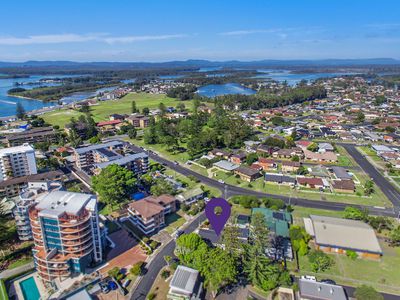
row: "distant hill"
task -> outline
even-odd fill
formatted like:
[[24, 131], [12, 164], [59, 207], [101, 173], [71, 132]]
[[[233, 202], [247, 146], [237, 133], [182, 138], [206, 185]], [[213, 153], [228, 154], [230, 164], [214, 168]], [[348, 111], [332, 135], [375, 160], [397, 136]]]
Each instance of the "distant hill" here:
[[0, 68], [55, 68], [78, 69], [83, 69], [87, 68], [94, 69], [113, 69], [150, 68], [181, 68], [222, 67], [267, 67], [269, 66], [282, 67], [286, 66], [291, 67], [307, 67], [328, 66], [332, 67], [341, 66], [361, 66], [384, 65], [400, 65], [400, 60], [396, 60], [391, 58], [373, 58], [369, 59], [335, 59], [313, 60], [275, 60], [239, 61], [235, 60], [227, 61], [193, 60], [179, 61], [157, 62], [84, 62], [62, 61], [37, 61], [15, 62], [0, 62]]

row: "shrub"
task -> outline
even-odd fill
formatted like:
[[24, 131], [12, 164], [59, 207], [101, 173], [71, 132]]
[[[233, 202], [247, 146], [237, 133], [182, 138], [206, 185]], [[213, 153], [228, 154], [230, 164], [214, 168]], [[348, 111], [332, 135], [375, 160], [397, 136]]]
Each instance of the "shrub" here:
[[149, 293], [147, 297], [148, 300], [154, 300], [156, 298], [156, 294], [154, 293]]
[[162, 271], [161, 276], [163, 279], [166, 279], [170, 276], [171, 272], [167, 270], [163, 270], [165, 271]]
[[130, 274], [137, 276], [141, 275], [143, 270], [142, 268], [143, 266], [143, 262], [139, 262], [135, 264], [132, 267], [129, 271]]
[[350, 250], [346, 250], [346, 256], [354, 260], [358, 257], [357, 253], [354, 251]]
[[158, 246], [158, 242], [153, 240], [150, 244], [150, 246], [153, 250], [157, 248]]

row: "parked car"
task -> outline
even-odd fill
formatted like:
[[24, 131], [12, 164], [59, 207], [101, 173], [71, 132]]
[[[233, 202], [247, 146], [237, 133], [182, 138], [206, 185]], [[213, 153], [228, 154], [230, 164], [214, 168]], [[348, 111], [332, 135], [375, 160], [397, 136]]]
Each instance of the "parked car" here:
[[316, 281], [316, 277], [315, 276], [303, 275], [305, 276], [301, 276], [301, 279], [305, 280]]
[[334, 280], [328, 279], [325, 279], [321, 280], [321, 282], [333, 285], [336, 285], [336, 282]]
[[131, 280], [130, 279], [126, 279], [122, 284], [123, 289], [124, 288], [127, 288], [131, 282]]
[[221, 179], [219, 179], [218, 182], [224, 184], [225, 182]]
[[110, 292], [110, 288], [109, 288], [107, 283], [103, 282], [100, 282], [99, 284], [100, 290], [101, 288], [102, 293], [106, 294]]
[[175, 234], [175, 239], [176, 239], [183, 234], [184, 234], [184, 231], [178, 229]]
[[108, 280], [108, 288], [111, 290], [116, 290], [118, 287], [116, 283], [114, 281], [110, 280], [109, 282]]

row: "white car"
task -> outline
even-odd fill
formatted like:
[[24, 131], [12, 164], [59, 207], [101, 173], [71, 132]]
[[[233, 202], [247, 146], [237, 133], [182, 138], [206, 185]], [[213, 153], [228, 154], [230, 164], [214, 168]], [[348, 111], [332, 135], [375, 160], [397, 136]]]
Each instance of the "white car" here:
[[224, 184], [225, 182], [221, 179], [219, 179], [218, 182]]
[[305, 275], [300, 277], [302, 278], [300, 279], [312, 281], [316, 281], [316, 277], [314, 276]]

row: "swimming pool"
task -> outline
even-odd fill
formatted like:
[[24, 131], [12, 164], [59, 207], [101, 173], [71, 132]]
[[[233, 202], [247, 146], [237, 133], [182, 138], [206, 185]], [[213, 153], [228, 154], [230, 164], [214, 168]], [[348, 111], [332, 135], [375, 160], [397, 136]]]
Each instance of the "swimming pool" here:
[[29, 278], [24, 280], [19, 283], [20, 286], [25, 300], [39, 300], [40, 298], [40, 294], [33, 277], [29, 277]]

